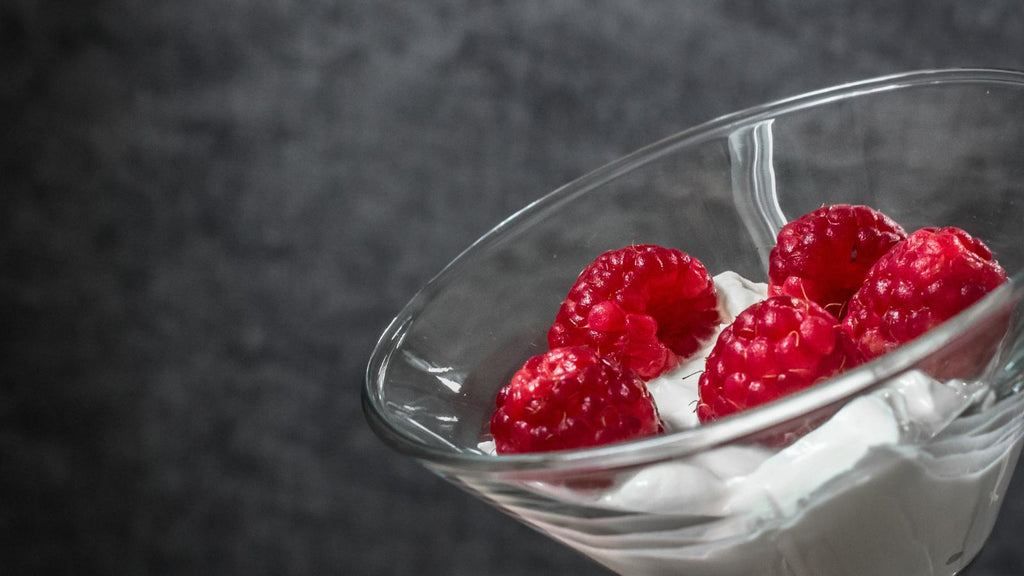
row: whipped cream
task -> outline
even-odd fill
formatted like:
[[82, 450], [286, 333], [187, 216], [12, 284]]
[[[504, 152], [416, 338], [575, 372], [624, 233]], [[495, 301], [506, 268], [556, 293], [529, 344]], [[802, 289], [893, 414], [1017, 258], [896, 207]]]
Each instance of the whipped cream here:
[[[992, 527], [1022, 445], [1021, 397], [1012, 397], [996, 404], [986, 384], [956, 380], [941, 382], [912, 369], [844, 405], [819, 426], [785, 448], [733, 443], [690, 456], [621, 473], [612, 487], [585, 490], [533, 481], [523, 488], [566, 505], [584, 506], [589, 512], [579, 519], [570, 514], [553, 521], [549, 515], [529, 508], [511, 507], [516, 515], [622, 574], [668, 574], [720, 575], [752, 573], [783, 576], [838, 575], [951, 575], [965, 566], [978, 552]], [[669, 373], [647, 383], [669, 432], [699, 426], [695, 412], [699, 374], [718, 334], [701, 351]], [[727, 271], [715, 277], [724, 327], [748, 306], [765, 298], [766, 286]], [[482, 443], [480, 449], [493, 454], [493, 444]]]

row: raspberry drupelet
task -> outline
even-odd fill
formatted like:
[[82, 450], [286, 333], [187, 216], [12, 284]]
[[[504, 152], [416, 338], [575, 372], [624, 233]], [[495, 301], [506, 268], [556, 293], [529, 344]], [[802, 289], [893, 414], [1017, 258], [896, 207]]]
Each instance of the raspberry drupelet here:
[[696, 412], [701, 422], [706, 422], [757, 406], [808, 387], [859, 363], [860, 356], [834, 316], [812, 301], [783, 295], [771, 297], [748, 308], [738, 315], [734, 322], [723, 330], [707, 359], [705, 369], [699, 380], [699, 401]]
[[841, 204], [824, 206], [786, 224], [780, 231], [769, 258], [769, 295], [786, 295], [813, 300], [841, 320], [844, 316], [849, 299], [862, 283], [868, 271], [875, 262], [898, 242], [906, 237], [904, 230], [889, 217], [867, 206]]
[[584, 448], [659, 434], [663, 429], [655, 404], [644, 382], [637, 374], [615, 362], [602, 357], [590, 347], [576, 346], [555, 349], [529, 359], [498, 394], [490, 428], [498, 453], [506, 454]]
[[635, 371], [646, 381], [675, 367], [681, 359], [692, 355], [713, 333], [720, 320], [716, 290], [711, 277], [701, 262], [682, 251], [653, 245], [634, 245], [602, 254], [583, 270], [562, 304], [548, 333], [549, 348], [583, 344]]

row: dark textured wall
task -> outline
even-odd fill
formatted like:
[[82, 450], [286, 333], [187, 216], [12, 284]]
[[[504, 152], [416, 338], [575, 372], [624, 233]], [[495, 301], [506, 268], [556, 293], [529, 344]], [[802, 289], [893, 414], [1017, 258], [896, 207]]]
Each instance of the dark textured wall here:
[[[6, 0], [0, 7], [0, 343], [0, 574], [404, 574], [489, 575], [604, 574], [603, 569], [518, 525], [387, 450], [366, 427], [358, 402], [363, 370], [376, 336], [414, 291], [466, 245], [507, 214], [555, 187], [649, 141], [741, 107], [823, 86], [907, 69], [975, 65], [1024, 69], [1024, 11], [1019, 2], [914, 1], [621, 3], [572, 1], [444, 2], [281, 0], [82, 1]], [[1024, 484], [1018, 478], [993, 542], [973, 568], [972, 576], [1022, 575], [1024, 558], [1014, 539], [1024, 527]]]

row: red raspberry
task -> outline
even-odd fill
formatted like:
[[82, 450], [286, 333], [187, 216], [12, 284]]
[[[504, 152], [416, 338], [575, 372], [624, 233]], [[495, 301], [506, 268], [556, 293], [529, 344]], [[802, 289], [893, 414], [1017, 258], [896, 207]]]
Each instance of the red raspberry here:
[[913, 339], [955, 315], [1007, 280], [1006, 272], [993, 258], [991, 252], [985, 244], [959, 228], [924, 228], [915, 232], [880, 259], [869, 272], [862, 287], [851, 298], [848, 312], [843, 322], [843, 328], [854, 340], [862, 354], [868, 359], [878, 357]]
[[712, 334], [720, 319], [713, 281], [701, 262], [681, 251], [652, 245], [637, 245], [604, 253], [583, 270], [560, 308], [548, 334], [549, 348], [573, 345], [586, 345], [634, 370], [644, 379], [651, 379], [676, 366], [680, 360], [694, 353]]
[[779, 232], [776, 245], [771, 251], [769, 261], [769, 295], [787, 295], [813, 300], [840, 319], [844, 316], [848, 300], [861, 285], [870, 267], [895, 244], [906, 237], [904, 230], [889, 217], [867, 206], [833, 205], [820, 208], [786, 224]]
[[499, 453], [540, 452], [588, 447], [654, 435], [662, 432], [662, 425], [654, 402], [642, 379], [635, 373], [617, 363], [600, 356], [591, 347], [578, 346], [555, 349], [529, 359], [498, 394], [490, 428]]
[[706, 422], [765, 403], [810, 386], [858, 363], [860, 358], [850, 340], [842, 330], [836, 318], [813, 301], [787, 296], [775, 296], [753, 305], [739, 314], [733, 323], [723, 330], [706, 361], [706, 367], [699, 380], [700, 400], [697, 409], [699, 420]]

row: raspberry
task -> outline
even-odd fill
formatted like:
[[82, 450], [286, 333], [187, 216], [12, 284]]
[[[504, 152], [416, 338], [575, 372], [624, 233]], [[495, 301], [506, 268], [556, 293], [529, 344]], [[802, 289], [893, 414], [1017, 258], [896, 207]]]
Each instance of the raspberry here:
[[497, 395], [496, 410], [491, 419], [490, 428], [498, 453], [539, 452], [588, 447], [654, 435], [662, 432], [662, 425], [654, 402], [642, 379], [634, 372], [615, 362], [599, 356], [591, 347], [578, 346], [555, 349], [529, 359]]
[[788, 296], [775, 296], [751, 306], [739, 314], [734, 322], [723, 330], [706, 361], [706, 367], [699, 380], [698, 419], [706, 422], [771, 401], [810, 386], [860, 362], [860, 356], [834, 316], [812, 301]]
[[676, 366], [681, 359], [693, 354], [713, 333], [720, 320], [713, 281], [701, 262], [681, 251], [652, 245], [637, 245], [604, 253], [583, 270], [562, 304], [548, 333], [549, 348], [573, 345], [586, 345], [634, 370], [644, 379], [651, 379]]
[[863, 285], [850, 300], [849, 310], [843, 322], [843, 328], [854, 340], [862, 354], [868, 359], [880, 356], [911, 340], [955, 315], [1007, 280], [1006, 271], [994, 260], [991, 252], [985, 244], [959, 228], [927, 228], [916, 231], [877, 261], [868, 274]]
[[859, 288], [871, 266], [895, 244], [906, 237], [904, 230], [889, 217], [867, 206], [833, 205], [820, 208], [786, 224], [779, 232], [776, 245], [771, 251], [769, 261], [769, 295], [788, 295], [812, 300], [831, 312], [839, 319], [843, 318], [849, 298]]

